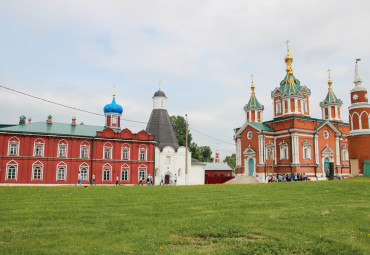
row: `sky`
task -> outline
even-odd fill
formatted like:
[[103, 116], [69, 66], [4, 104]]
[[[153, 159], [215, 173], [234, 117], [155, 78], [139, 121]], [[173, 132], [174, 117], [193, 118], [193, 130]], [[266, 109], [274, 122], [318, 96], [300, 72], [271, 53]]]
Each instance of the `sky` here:
[[[124, 107], [123, 119], [148, 122], [152, 108], [152, 98], [161, 79], [161, 89], [168, 96], [167, 109], [170, 115], [187, 115], [194, 142], [201, 146], [209, 145], [214, 153], [218, 147], [222, 159], [235, 152], [233, 129], [242, 126], [245, 121], [244, 105], [250, 100], [251, 73], [253, 74], [257, 99], [264, 105], [264, 121], [271, 120], [273, 108], [271, 94], [285, 76], [286, 40], [290, 41], [289, 46], [293, 61], [293, 75], [311, 90], [310, 105], [311, 117], [321, 118], [320, 102], [326, 97], [328, 86], [328, 71], [330, 67], [334, 92], [343, 102], [344, 121], [348, 122], [349, 93], [353, 86], [355, 59], [360, 57], [359, 67], [364, 86], [370, 90], [370, 32], [370, 0], [343, 1], [289, 0], [270, 1], [166, 0], [47, 1], [23, 1], [1, 0], [0, 8], [0, 85], [53, 101], [89, 111], [103, 114], [103, 107], [112, 101], [113, 87], [116, 83], [116, 101]], [[80, 123], [104, 126], [104, 117], [80, 112], [43, 102], [0, 88], [1, 124], [17, 124], [20, 116], [32, 117], [32, 121], [45, 121], [50, 113], [54, 121], [68, 123], [74, 115]], [[137, 132], [146, 128], [146, 123], [123, 121], [121, 126]]]

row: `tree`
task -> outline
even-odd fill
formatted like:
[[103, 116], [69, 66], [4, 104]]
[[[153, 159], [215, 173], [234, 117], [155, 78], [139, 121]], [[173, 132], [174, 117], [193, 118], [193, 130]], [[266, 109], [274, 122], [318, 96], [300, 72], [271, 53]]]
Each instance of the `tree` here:
[[[184, 117], [180, 116], [171, 116], [170, 119], [180, 146], [187, 146], [185, 145], [186, 141], [186, 122]], [[192, 136], [189, 131], [188, 134], [188, 146], [190, 147], [192, 139]]]
[[230, 167], [231, 168], [234, 170], [236, 165], [236, 154], [234, 153], [230, 156], [226, 156], [226, 157], [223, 162], [226, 162]]
[[[211, 158], [212, 152], [209, 146], [198, 146], [196, 143], [192, 142], [192, 136], [189, 130], [188, 131], [188, 145], [189, 149], [192, 154], [192, 158], [196, 159], [202, 162], [212, 162], [213, 158], [212, 157]], [[184, 117], [180, 116], [171, 116], [170, 119], [180, 146], [185, 146], [186, 140], [186, 122]]]

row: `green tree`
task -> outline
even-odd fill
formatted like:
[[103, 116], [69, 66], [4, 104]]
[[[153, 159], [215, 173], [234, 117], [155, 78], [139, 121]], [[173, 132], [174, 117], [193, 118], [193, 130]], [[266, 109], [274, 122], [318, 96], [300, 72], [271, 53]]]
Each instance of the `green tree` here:
[[[170, 119], [180, 146], [187, 146], [185, 145], [186, 141], [186, 122], [184, 117], [180, 116], [171, 116]], [[190, 147], [192, 139], [192, 136], [189, 131], [188, 134], [188, 146]]]
[[231, 168], [234, 170], [236, 165], [236, 154], [234, 153], [230, 156], [226, 156], [226, 157], [223, 162], [226, 162], [230, 167]]
[[[192, 142], [192, 136], [189, 130], [188, 131], [188, 145], [189, 149], [192, 154], [192, 158], [196, 159], [202, 162], [212, 162], [213, 158], [212, 157], [211, 158], [212, 152], [209, 146], [198, 146], [196, 143]], [[186, 122], [184, 117], [180, 116], [171, 116], [170, 119], [180, 146], [185, 146], [186, 140]]]

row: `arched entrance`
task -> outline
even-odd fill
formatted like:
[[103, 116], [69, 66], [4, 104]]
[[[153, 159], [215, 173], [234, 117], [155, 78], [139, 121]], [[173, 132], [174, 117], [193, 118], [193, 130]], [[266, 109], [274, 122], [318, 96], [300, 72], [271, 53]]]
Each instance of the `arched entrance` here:
[[170, 177], [167, 173], [167, 175], [165, 175], [165, 184], [170, 184]]
[[250, 158], [248, 161], [249, 176], [253, 176], [254, 170], [254, 162], [253, 158]]
[[324, 169], [326, 176], [329, 176], [329, 158], [328, 157], [324, 159]]

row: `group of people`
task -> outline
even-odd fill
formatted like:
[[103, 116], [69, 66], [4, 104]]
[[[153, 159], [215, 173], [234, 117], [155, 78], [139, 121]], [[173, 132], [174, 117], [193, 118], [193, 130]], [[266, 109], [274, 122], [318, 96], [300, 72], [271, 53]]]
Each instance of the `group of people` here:
[[302, 181], [308, 181], [309, 179], [306, 175], [306, 174], [302, 172], [302, 173], [281, 174], [277, 174], [269, 175], [267, 179], [269, 183], [272, 182], [283, 182]]
[[[146, 181], [146, 185], [153, 185], [153, 179], [152, 175], [148, 175]], [[139, 180], [138, 185], [143, 185], [144, 178], [143, 177], [139, 177]]]

